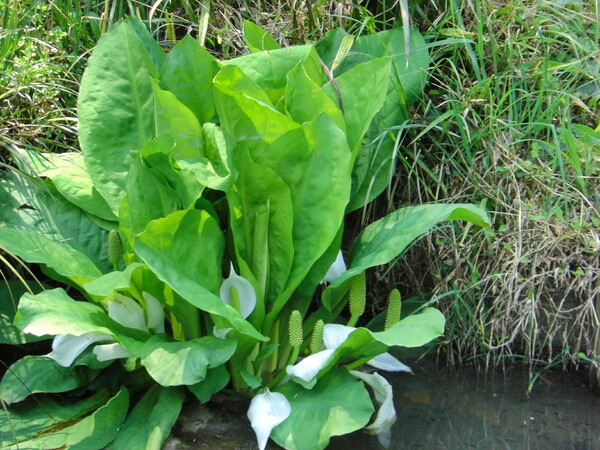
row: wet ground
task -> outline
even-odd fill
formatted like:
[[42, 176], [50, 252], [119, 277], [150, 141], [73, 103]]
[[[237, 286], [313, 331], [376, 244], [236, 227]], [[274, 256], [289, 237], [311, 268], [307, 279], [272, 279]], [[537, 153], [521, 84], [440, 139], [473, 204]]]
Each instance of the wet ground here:
[[[391, 449], [562, 449], [586, 450], [600, 449], [600, 396], [592, 394], [584, 375], [560, 372], [547, 372], [538, 379], [530, 396], [526, 397], [527, 379], [522, 370], [516, 369], [484, 375], [471, 368], [463, 368], [459, 370], [438, 369], [431, 363], [412, 364], [415, 374], [388, 374], [387, 378], [393, 385], [398, 419], [393, 428]], [[164, 450], [187, 449], [257, 449], [252, 431], [245, 416], [246, 404], [227, 401], [206, 406], [187, 405], [170, 438], [165, 444]], [[367, 449], [372, 450], [380, 448], [377, 439], [362, 432], [334, 438], [328, 448], [343, 450]], [[279, 448], [270, 444], [269, 449]]]

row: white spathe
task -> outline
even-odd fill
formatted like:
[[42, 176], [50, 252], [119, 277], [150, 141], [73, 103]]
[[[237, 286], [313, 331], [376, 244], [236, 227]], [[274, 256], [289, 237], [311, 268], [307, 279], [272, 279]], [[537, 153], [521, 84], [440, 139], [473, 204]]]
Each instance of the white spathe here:
[[286, 372], [289, 376], [301, 379], [306, 382], [310, 382], [326, 364], [330, 357], [334, 353], [335, 349], [326, 349], [313, 354], [306, 357], [296, 364], [292, 366], [290, 365], [286, 367]]
[[[47, 356], [63, 367], [69, 367], [78, 356], [93, 343], [103, 341], [111, 341], [111, 343], [103, 346], [96, 346], [94, 351], [99, 361], [104, 361], [121, 358], [127, 358], [132, 356], [119, 344], [115, 342], [113, 336], [107, 334], [90, 332], [78, 336], [72, 335], [55, 335], [52, 346], [53, 351]], [[120, 294], [115, 294], [114, 298], [108, 301], [108, 316], [120, 325], [145, 331], [151, 329], [157, 332], [164, 332], [164, 311], [159, 301], [148, 293], [142, 292], [146, 302], [147, 320], [142, 308], [135, 300]]]
[[390, 447], [391, 439], [391, 427], [396, 421], [397, 417], [393, 402], [393, 392], [392, 387], [388, 381], [382, 376], [377, 373], [369, 374], [358, 371], [349, 371], [352, 375], [366, 383], [372, 388], [376, 403], [380, 406], [375, 419], [366, 429], [367, 432], [377, 435], [379, 442], [386, 448]]
[[241, 276], [236, 273], [232, 263], [231, 262], [230, 274], [228, 278], [223, 281], [220, 290], [220, 298], [225, 302], [232, 306], [231, 293], [232, 288], [236, 290], [240, 306], [240, 313], [244, 319], [248, 317], [256, 307], [256, 294], [252, 285], [247, 279]]
[[54, 360], [60, 365], [64, 367], [69, 367], [73, 362], [87, 347], [93, 343], [103, 341], [111, 341], [114, 339], [111, 335], [100, 333], [86, 333], [79, 336], [69, 335], [68, 334], [56, 335], [52, 344], [52, 352], [47, 355], [50, 358]]
[[147, 319], [147, 327], [157, 333], [165, 333], [165, 329], [164, 322], [165, 316], [163, 307], [159, 300], [155, 297], [147, 292], [143, 292], [142, 295], [144, 299], [146, 305]]
[[147, 331], [148, 329], [146, 324], [142, 307], [133, 299], [117, 293], [114, 298], [108, 301], [108, 314], [113, 320], [126, 327]]
[[[344, 343], [350, 334], [356, 330], [357, 328], [338, 324], [325, 324], [324, 329], [323, 336], [325, 348], [329, 349], [333, 349], [337, 348]], [[412, 372], [412, 369], [401, 362], [393, 356], [387, 352], [374, 357], [365, 364], [367, 364], [378, 369], [383, 370], [397, 372]]]
[[258, 443], [260, 450], [264, 450], [272, 430], [286, 419], [291, 413], [291, 407], [289, 402], [283, 394], [275, 392], [271, 392], [265, 388], [265, 392], [254, 397], [251, 402], [247, 415], [256, 434]]
[[343, 256], [342, 251], [340, 250], [334, 262], [330, 267], [323, 278], [322, 283], [326, 282], [331, 283], [335, 281], [340, 275], [344, 273], [347, 269]]
[[388, 353], [383, 353], [371, 359], [367, 364], [377, 369], [383, 370], [391, 372], [408, 372], [412, 373], [412, 369]]
[[118, 343], [111, 343], [109, 344], [98, 345], [94, 347], [93, 352], [98, 360], [102, 362], [116, 359], [133, 357], [133, 356]]

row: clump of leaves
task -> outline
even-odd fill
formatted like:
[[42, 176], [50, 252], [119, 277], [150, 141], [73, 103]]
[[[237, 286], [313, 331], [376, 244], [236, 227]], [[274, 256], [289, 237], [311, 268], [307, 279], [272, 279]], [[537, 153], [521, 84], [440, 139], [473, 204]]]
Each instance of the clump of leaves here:
[[[26, 357], [14, 364], [0, 384], [0, 395], [8, 404], [26, 402], [10, 409], [4, 425], [14, 427], [1, 444], [25, 446], [30, 442], [48, 447], [79, 444], [91, 448], [148, 445], [159, 448], [177, 417], [186, 391], [205, 402], [227, 385], [253, 400], [248, 414], [262, 448], [270, 437], [286, 448], [325, 448], [331, 436], [364, 428], [385, 436], [396, 416], [388, 406], [368, 425], [375, 408], [365, 383], [391, 401], [391, 389], [382, 377], [354, 371], [365, 363], [383, 370], [411, 370], [387, 352], [390, 346], [418, 347], [443, 334], [444, 317], [433, 307], [390, 324], [382, 331], [354, 327], [355, 318], [343, 325], [349, 290], [359, 293], [351, 308], [351, 317], [364, 311], [364, 270], [392, 261], [413, 241], [441, 221], [459, 219], [486, 226], [486, 213], [471, 205], [424, 205], [400, 209], [364, 228], [344, 258], [341, 246], [345, 215], [369, 202], [387, 186], [395, 158], [395, 137], [390, 128], [408, 118], [408, 105], [419, 96], [425, 82], [428, 57], [422, 36], [411, 30], [411, 55], [406, 54], [402, 29], [356, 38], [336, 29], [315, 44], [280, 49], [256, 27], [247, 27], [246, 41], [253, 53], [227, 61], [217, 61], [191, 37], [185, 37], [167, 55], [136, 18], [116, 25], [98, 42], [82, 81], [78, 109], [81, 152], [55, 155], [30, 154], [28, 164], [35, 169], [34, 181], [15, 172], [5, 175], [0, 184], [3, 205], [0, 247], [41, 268], [66, 286], [22, 295], [13, 323], [27, 336], [54, 338], [51, 353], [45, 357]], [[79, 400], [64, 411], [52, 403], [27, 403], [31, 392], [72, 392]], [[53, 419], [34, 429], [25, 426], [43, 408], [53, 410]], [[313, 301], [319, 283], [328, 282], [319, 303]], [[130, 404], [130, 393], [146, 392], [134, 406]], [[31, 374], [52, 372], [52, 381]], [[305, 339], [316, 327], [315, 338]]]

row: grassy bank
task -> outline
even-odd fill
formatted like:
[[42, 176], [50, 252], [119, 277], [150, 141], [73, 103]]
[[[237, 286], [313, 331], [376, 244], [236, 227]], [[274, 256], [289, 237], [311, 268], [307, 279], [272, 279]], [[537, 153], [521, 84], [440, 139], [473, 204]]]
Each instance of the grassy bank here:
[[[427, 37], [432, 57], [429, 87], [410, 124], [398, 124], [401, 137], [397, 170], [390, 187], [370, 210], [357, 213], [355, 221], [367, 223], [400, 205], [430, 202], [472, 202], [484, 205], [494, 218], [494, 230], [478, 231], [449, 226], [438, 229], [397, 263], [370, 275], [384, 293], [397, 286], [406, 299], [418, 297], [442, 306], [449, 322], [444, 347], [451, 362], [477, 361], [490, 365], [516, 359], [550, 366], [578, 360], [578, 353], [592, 361], [599, 352], [598, 312], [600, 200], [598, 190], [600, 171], [599, 99], [600, 95], [600, 16], [598, 1], [571, 2], [423, 0], [403, 9], [401, 2], [243, 2], [173, 0], [164, 2], [33, 0], [0, 3], [2, 29], [0, 33], [0, 147], [3, 160], [23, 147], [59, 151], [77, 149], [75, 111], [78, 84], [87, 55], [99, 37], [119, 18], [131, 14], [141, 17], [166, 49], [188, 32], [201, 41], [213, 53], [224, 58], [244, 51], [241, 27], [244, 18], [259, 23], [283, 45], [309, 41], [340, 25], [353, 33], [369, 33], [401, 24], [409, 18]], [[378, 312], [379, 295], [372, 298], [373, 312]]]

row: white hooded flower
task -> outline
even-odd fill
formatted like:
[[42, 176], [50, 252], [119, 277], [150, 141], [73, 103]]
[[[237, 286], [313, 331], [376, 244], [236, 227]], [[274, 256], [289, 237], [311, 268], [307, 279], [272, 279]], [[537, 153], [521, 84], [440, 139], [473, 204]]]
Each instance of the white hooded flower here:
[[100, 333], [86, 333], [79, 336], [70, 335], [66, 334], [56, 335], [52, 344], [52, 352], [47, 355], [50, 358], [54, 360], [60, 365], [64, 367], [69, 367], [74, 361], [87, 347], [93, 343], [103, 341], [111, 341], [114, 339], [111, 335]]
[[243, 318], [247, 318], [252, 312], [255, 309], [257, 300], [255, 291], [251, 283], [245, 278], [237, 274], [232, 263], [231, 265], [230, 274], [228, 278], [223, 281], [220, 290], [220, 298], [225, 302], [235, 307], [235, 300], [232, 294], [232, 288], [236, 291], [238, 301], [239, 299], [239, 311]]
[[256, 434], [258, 443], [260, 450], [264, 450], [272, 429], [284, 421], [291, 413], [291, 407], [289, 402], [283, 394], [275, 392], [271, 393], [267, 388], [265, 392], [254, 397], [251, 402], [247, 415]]
[[349, 371], [352, 375], [366, 383], [372, 388], [375, 398], [375, 400], [379, 407], [375, 419], [366, 429], [367, 432], [377, 435], [380, 444], [386, 448], [390, 447], [391, 439], [391, 427], [396, 421], [397, 417], [393, 402], [393, 394], [392, 387], [386, 379], [377, 373], [369, 374], [358, 371]]
[[[104, 361], [121, 358], [132, 357], [120, 344], [116, 343], [111, 335], [91, 332], [77, 336], [73, 335], [55, 335], [52, 346], [53, 351], [47, 356], [63, 367], [69, 367], [78, 356], [91, 344], [102, 341], [111, 341], [110, 344], [96, 346], [94, 351], [99, 361]], [[114, 298], [108, 301], [108, 314], [111, 319], [123, 326], [146, 331], [150, 328], [158, 332], [164, 332], [164, 312], [158, 300], [144, 291], [143, 295], [146, 302], [147, 317], [141, 306], [134, 300], [120, 294], [115, 294]]]
[[344, 273], [347, 269], [341, 250], [340, 250], [335, 261], [330, 267], [323, 278], [322, 283], [326, 282], [331, 283], [335, 281], [340, 275]]
[[324, 367], [331, 356], [334, 352], [334, 349], [326, 349], [313, 354], [306, 357], [296, 364], [292, 366], [290, 365], [286, 367], [286, 372], [289, 376], [301, 379], [306, 382], [312, 381], [320, 371]]

